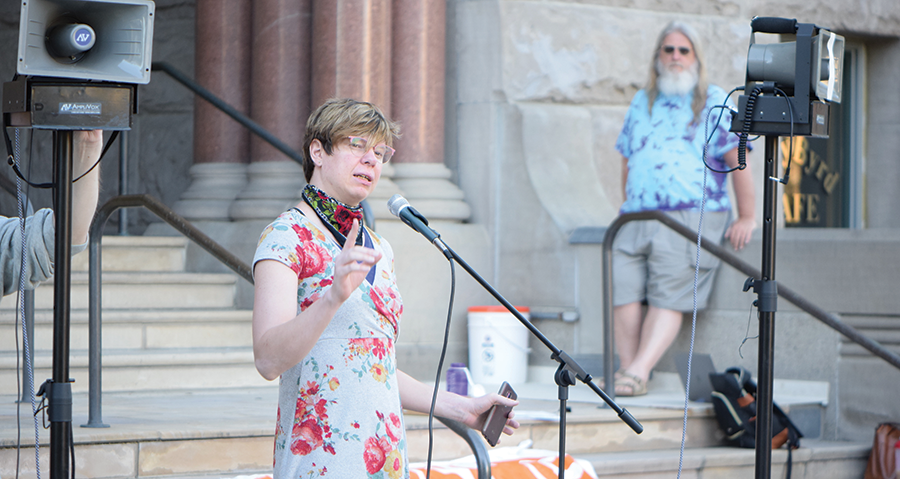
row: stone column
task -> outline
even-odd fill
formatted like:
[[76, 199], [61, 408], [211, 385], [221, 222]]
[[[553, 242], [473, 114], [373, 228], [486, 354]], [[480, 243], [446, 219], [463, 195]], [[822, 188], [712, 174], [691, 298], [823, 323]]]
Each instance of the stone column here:
[[348, 97], [370, 102], [377, 105], [390, 115], [391, 103], [391, 0], [313, 0], [312, 108], [317, 107], [330, 97]]
[[409, 201], [427, 218], [462, 221], [470, 216], [470, 208], [464, 201], [464, 193], [450, 180], [451, 172], [444, 164], [445, 64], [445, 47], [446, 3], [441, 1], [421, 0], [394, 0], [392, 71], [393, 75], [392, 92], [394, 118], [401, 123], [403, 134], [396, 148], [393, 179]]
[[[249, 134], [246, 129], [202, 99], [196, 98], [194, 110], [194, 163], [190, 170], [193, 182], [174, 206], [175, 211], [191, 220], [228, 220], [230, 203], [246, 183], [246, 166], [249, 156]], [[251, 4], [250, 0], [236, 0], [225, 2], [214, 0], [196, 0], [195, 80], [201, 85], [240, 111], [249, 113], [250, 50], [249, 45]]]
[[[391, 116], [391, 76], [392, 12], [391, 0], [313, 0], [312, 109], [316, 108], [331, 97], [347, 97], [370, 102], [380, 107], [387, 115]], [[392, 168], [390, 162], [383, 170], [378, 186], [368, 199], [377, 219], [392, 218], [386, 205], [387, 199], [399, 190], [391, 180]]]
[[[310, 109], [310, 100], [311, 0], [266, 0], [253, 3], [251, 98], [251, 112], [253, 120], [299, 153], [302, 148], [305, 125]], [[252, 161], [247, 170], [249, 182], [231, 206], [231, 218], [237, 220], [273, 218], [298, 202], [298, 190], [305, 184], [301, 166], [257, 136], [252, 134], [250, 145]]]

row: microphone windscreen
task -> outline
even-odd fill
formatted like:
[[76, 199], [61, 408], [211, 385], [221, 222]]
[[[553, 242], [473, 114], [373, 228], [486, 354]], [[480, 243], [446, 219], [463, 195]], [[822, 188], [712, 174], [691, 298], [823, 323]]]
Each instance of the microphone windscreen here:
[[388, 201], [388, 206], [391, 213], [392, 214], [399, 217], [400, 211], [405, 207], [410, 206], [408, 201], [400, 194], [394, 194]]

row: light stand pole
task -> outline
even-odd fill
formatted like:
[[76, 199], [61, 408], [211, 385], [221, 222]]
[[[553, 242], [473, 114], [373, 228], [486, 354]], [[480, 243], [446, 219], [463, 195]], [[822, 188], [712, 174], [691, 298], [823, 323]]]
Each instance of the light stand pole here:
[[50, 479], [67, 479], [70, 474], [69, 450], [72, 446], [72, 393], [69, 375], [71, 274], [72, 190], [73, 132], [69, 130], [53, 132], [54, 149], [54, 184], [55, 252], [53, 352], [52, 379], [49, 383], [48, 400], [48, 412], [51, 425], [50, 442]]
[[757, 396], [756, 453], [755, 461], [756, 479], [765, 479], [771, 477], [772, 427], [774, 360], [774, 335], [775, 313], [777, 309], [777, 284], [775, 280], [775, 253], [777, 189], [777, 146], [778, 136], [769, 135], [765, 137], [765, 154], [763, 211], [761, 280], [747, 281], [758, 294], [757, 306], [759, 313], [758, 380]]

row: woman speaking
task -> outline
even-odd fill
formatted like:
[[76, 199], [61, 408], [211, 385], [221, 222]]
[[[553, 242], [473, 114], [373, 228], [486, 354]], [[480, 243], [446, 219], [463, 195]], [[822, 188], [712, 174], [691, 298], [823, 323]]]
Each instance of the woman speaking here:
[[[261, 375], [270, 381], [280, 376], [279, 404], [275, 440], [274, 467], [276, 479], [318, 476], [399, 478], [409, 476], [402, 408], [428, 413], [433, 390], [396, 368], [395, 349], [403, 307], [393, 268], [393, 251], [385, 239], [364, 226], [361, 202], [376, 188], [383, 166], [394, 155], [393, 143], [400, 129], [374, 105], [349, 99], [332, 99], [320, 106], [309, 118], [304, 143], [304, 173], [308, 184], [302, 191], [303, 201], [278, 217], [262, 232], [254, 259], [255, 296], [252, 321], [255, 364]], [[517, 402], [495, 394], [471, 399], [440, 390], [434, 413], [479, 429], [493, 404], [515, 406]], [[510, 435], [518, 425], [511, 415], [504, 432]]]

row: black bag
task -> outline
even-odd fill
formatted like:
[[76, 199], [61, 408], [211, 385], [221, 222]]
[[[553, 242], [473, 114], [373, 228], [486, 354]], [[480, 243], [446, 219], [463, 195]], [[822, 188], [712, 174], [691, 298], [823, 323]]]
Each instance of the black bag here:
[[[745, 368], [728, 368], [724, 373], [709, 373], [713, 391], [711, 398], [718, 423], [725, 433], [727, 442], [732, 446], [748, 448], [755, 448], [756, 422], [757, 411], [756, 400], [757, 387], [750, 374]], [[791, 450], [799, 447], [802, 434], [778, 405], [773, 403], [772, 426], [772, 448], [776, 449], [788, 444], [787, 478], [790, 478], [791, 466]]]

